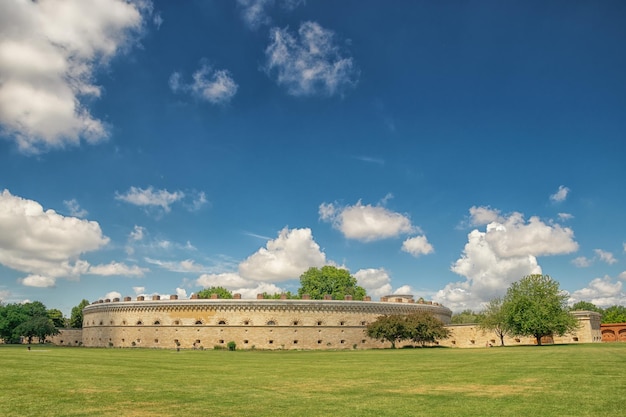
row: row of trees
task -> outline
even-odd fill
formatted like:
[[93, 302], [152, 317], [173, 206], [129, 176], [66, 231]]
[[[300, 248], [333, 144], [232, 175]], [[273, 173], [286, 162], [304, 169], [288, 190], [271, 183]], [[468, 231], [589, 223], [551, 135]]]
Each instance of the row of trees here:
[[55, 309], [48, 310], [41, 302], [36, 301], [27, 303], [0, 305], [0, 338], [6, 343], [17, 343], [21, 342], [22, 338], [26, 338], [30, 344], [32, 339], [36, 337], [42, 342], [47, 336], [57, 334], [59, 327], [64, 327], [65, 323], [62, 312]]
[[77, 328], [82, 328], [83, 318], [83, 308], [90, 303], [83, 299], [79, 304], [72, 309], [70, 319], [66, 318], [60, 310], [56, 309], [47, 309], [45, 305], [39, 301], [23, 303], [0, 304], [0, 338], [6, 343], [19, 343], [25, 338], [29, 344], [34, 338], [38, 338], [41, 343], [49, 336], [60, 333], [58, 329], [70, 327]]

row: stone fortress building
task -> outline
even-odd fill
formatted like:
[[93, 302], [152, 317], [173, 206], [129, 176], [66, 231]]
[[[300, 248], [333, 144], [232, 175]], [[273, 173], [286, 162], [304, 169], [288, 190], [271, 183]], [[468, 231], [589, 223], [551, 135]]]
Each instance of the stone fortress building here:
[[[173, 294], [167, 300], [155, 295], [150, 301], [141, 296], [134, 300], [130, 298], [97, 301], [83, 309], [83, 331], [65, 331], [52, 338], [51, 342], [62, 345], [82, 345], [88, 347], [130, 347], [184, 349], [226, 347], [231, 341], [236, 343], [237, 349], [302, 349], [364, 349], [389, 347], [389, 343], [385, 343], [366, 337], [365, 327], [382, 315], [411, 313], [420, 310], [430, 312], [444, 323], [451, 332], [451, 336], [437, 344], [450, 347], [481, 347], [499, 345], [499, 338], [494, 334], [481, 330], [475, 325], [450, 325], [452, 313], [450, 309], [430, 301], [414, 300], [412, 295], [390, 295], [377, 302], [368, 297], [363, 301], [354, 301], [348, 296], [346, 300], [311, 300], [305, 296], [301, 299], [263, 299], [262, 294], [256, 299], [243, 299], [236, 293], [234, 299], [179, 299]], [[581, 325], [576, 332], [564, 336], [544, 339], [544, 343], [589, 343], [602, 341], [599, 313], [587, 311], [573, 312]], [[504, 340], [507, 345], [535, 344], [533, 337], [508, 337]], [[412, 343], [404, 341], [399, 347]]]
[[364, 331], [367, 324], [386, 314], [407, 314], [420, 310], [428, 311], [447, 325], [450, 321], [452, 311], [436, 303], [414, 300], [412, 296], [396, 295], [382, 298], [379, 303], [366, 296], [365, 301], [352, 301], [348, 295], [347, 300], [310, 300], [305, 296], [301, 299], [263, 299], [261, 294], [256, 300], [242, 299], [238, 293], [234, 299], [199, 299], [179, 300], [176, 295], [164, 300], [157, 296], [149, 301], [140, 296], [134, 302], [128, 297], [123, 299], [103, 300], [88, 306], [83, 310], [82, 345], [90, 347], [207, 348], [218, 346], [226, 347], [229, 342], [234, 341], [239, 349], [335, 349], [378, 348], [385, 347], [382, 342], [368, 338]]

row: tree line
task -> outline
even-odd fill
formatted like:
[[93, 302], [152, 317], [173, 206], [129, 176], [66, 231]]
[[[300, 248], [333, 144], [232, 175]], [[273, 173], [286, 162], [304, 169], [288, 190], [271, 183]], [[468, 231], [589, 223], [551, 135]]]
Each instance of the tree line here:
[[38, 339], [40, 343], [43, 343], [47, 337], [58, 334], [60, 329], [69, 327], [78, 328], [82, 328], [82, 324], [83, 318], [82, 311], [85, 306], [90, 304], [87, 300], [82, 300], [79, 304], [72, 309], [72, 313], [70, 318], [66, 318], [60, 310], [56, 309], [47, 309], [45, 305], [38, 301], [22, 303], [12, 303], [6, 304], [0, 303], [0, 338], [6, 343], [20, 343], [24, 341], [30, 344], [34, 338]]

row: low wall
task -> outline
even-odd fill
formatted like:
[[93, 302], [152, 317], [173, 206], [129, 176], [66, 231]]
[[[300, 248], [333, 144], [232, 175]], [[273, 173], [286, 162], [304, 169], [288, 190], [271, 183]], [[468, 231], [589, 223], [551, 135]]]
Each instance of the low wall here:
[[[600, 328], [601, 314], [591, 311], [574, 311], [570, 313], [576, 317], [579, 323], [579, 328], [575, 331], [564, 336], [544, 337], [542, 343], [550, 344], [581, 343], [595, 343], [603, 341], [603, 335]], [[481, 330], [476, 324], [464, 324], [462, 325], [451, 325], [447, 326], [451, 331], [451, 335], [448, 339], [440, 341], [441, 346], [466, 348], [492, 346], [500, 346], [500, 338], [493, 332]], [[517, 337], [505, 336], [504, 341], [505, 345], [509, 346], [514, 345], [532, 345], [537, 343], [534, 337]], [[623, 336], [626, 337], [626, 330]]]
[[610, 324], [602, 324], [601, 326], [602, 342], [626, 342], [626, 323], [612, 323]]

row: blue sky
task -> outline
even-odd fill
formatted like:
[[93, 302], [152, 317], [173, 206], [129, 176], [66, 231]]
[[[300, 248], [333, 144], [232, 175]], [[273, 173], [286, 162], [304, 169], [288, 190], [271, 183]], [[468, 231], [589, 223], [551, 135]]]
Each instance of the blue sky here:
[[177, 294], [184, 298], [206, 286], [221, 285], [250, 298], [261, 292], [296, 291], [300, 274], [310, 267], [330, 264], [347, 268], [375, 299], [395, 291], [441, 302], [455, 311], [478, 308], [527, 273], [551, 274], [574, 301], [587, 300], [600, 305], [626, 304], [626, 192], [626, 53], [626, 5], [623, 1], [578, 2], [500, 1], [408, 2], [264, 0], [165, 2], [100, 0], [67, 2], [12, 0], [0, 4], [0, 299], [6, 302], [37, 300], [66, 313], [83, 298], [94, 300], [124, 296]]

